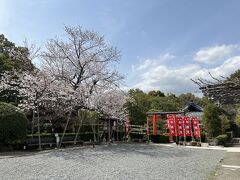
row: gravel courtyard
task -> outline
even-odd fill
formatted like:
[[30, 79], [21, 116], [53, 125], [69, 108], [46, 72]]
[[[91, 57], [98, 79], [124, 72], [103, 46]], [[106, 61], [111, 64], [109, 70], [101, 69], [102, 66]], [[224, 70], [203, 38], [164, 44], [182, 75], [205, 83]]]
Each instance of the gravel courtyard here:
[[178, 180], [191, 179], [206, 179], [212, 171], [213, 172], [219, 161], [224, 156], [224, 151], [196, 149], [192, 149], [183, 147], [166, 147], [154, 145], [136, 144], [120, 144], [122, 145], [98, 146], [95, 148], [82, 148], [66, 149], [62, 151], [53, 151], [41, 154], [21, 157], [7, 158], [0, 158], [0, 178], [5, 180], [20, 179], [24, 180], [31, 179], [82, 179], [124, 179], [134, 179], [138, 180], [142, 179], [146, 180], [151, 179], [174, 179]]

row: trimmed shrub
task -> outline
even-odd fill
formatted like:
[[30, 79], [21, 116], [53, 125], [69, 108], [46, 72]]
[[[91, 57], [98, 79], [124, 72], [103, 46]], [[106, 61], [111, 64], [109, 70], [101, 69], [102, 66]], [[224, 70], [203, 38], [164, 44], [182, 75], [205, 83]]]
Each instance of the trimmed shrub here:
[[27, 124], [28, 122], [26, 117], [24, 113], [14, 106], [13, 105], [1, 102], [0, 103], [0, 146], [5, 146], [21, 144], [25, 139], [27, 134]]
[[169, 136], [164, 135], [160, 135], [160, 142], [163, 143], [169, 143]]
[[185, 143], [183, 141], [179, 141], [179, 145], [183, 145]]
[[197, 142], [195, 141], [191, 141], [190, 144], [192, 146], [197, 146]]
[[197, 146], [201, 147], [201, 143], [199, 142], [197, 142]]
[[130, 138], [133, 139], [143, 139], [145, 135], [144, 134], [140, 134], [130, 133]]
[[218, 140], [215, 138], [207, 138], [207, 141], [210, 146], [214, 146], [218, 145]]
[[94, 134], [92, 133], [82, 133], [84, 134], [79, 134], [80, 139], [83, 141], [88, 141], [92, 140], [93, 142], [94, 138]]
[[151, 142], [158, 143], [169, 143], [169, 136], [163, 135], [154, 135], [156, 136], [152, 135], [151, 134], [150, 139], [153, 141]]
[[216, 138], [218, 141], [218, 145], [224, 145], [225, 146], [228, 139], [228, 138], [227, 134], [223, 134], [216, 137]]
[[202, 131], [204, 132], [201, 132], [201, 142], [206, 142], [206, 132]]

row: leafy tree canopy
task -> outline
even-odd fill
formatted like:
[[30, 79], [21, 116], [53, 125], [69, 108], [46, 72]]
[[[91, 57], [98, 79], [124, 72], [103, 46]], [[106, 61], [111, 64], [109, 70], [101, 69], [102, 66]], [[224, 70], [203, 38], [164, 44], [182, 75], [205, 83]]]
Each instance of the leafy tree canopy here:
[[236, 79], [240, 79], [240, 69], [234, 72], [234, 73], [230, 75], [229, 79], [232, 80]]
[[165, 97], [165, 94], [162, 92], [158, 90], [157, 91], [153, 90], [154, 91], [150, 91], [149, 90], [148, 95], [153, 96]]
[[146, 93], [139, 89], [130, 89], [129, 92], [128, 91], [131, 100], [126, 103], [126, 109], [128, 110], [129, 114], [132, 124], [144, 124], [146, 121], [146, 112], [163, 111], [178, 111], [191, 102], [193, 102], [200, 105], [200, 106], [206, 104], [207, 102], [206, 97], [202, 98], [196, 97], [192, 94], [191, 93], [183, 94], [178, 97], [175, 94], [169, 93], [165, 95], [164, 93], [159, 90], [154, 90], [147, 93]]
[[[32, 72], [35, 68], [30, 59], [28, 58], [30, 57], [29, 50], [25, 47], [17, 47], [14, 43], [10, 41], [2, 34], [0, 34], [0, 77], [3, 76], [3, 72], [13, 73], [13, 70], [20, 71], [27, 71]], [[18, 92], [17, 88], [14, 90], [6, 89], [2, 91], [0, 91], [0, 101], [11, 103], [15, 105], [19, 104]], [[16, 86], [18, 86], [17, 83]]]
[[224, 110], [212, 103], [210, 103], [204, 108], [203, 115], [203, 123], [204, 127], [209, 134], [210, 137], [215, 137], [221, 134], [224, 134], [229, 127], [229, 119]]
[[239, 113], [236, 117], [236, 123], [239, 128], [240, 126], [240, 115]]
[[0, 74], [6, 71], [10, 71], [14, 69], [19, 70], [27, 71], [31, 71], [35, 68], [34, 67], [30, 59], [29, 58], [29, 52], [27, 48], [25, 47], [19, 47], [15, 46], [15, 44], [7, 39], [3, 34], [0, 34]]
[[196, 97], [194, 94], [190, 93], [183, 93], [185, 94], [181, 94], [179, 97], [179, 101], [180, 100], [182, 106], [186, 106], [190, 103], [194, 103], [199, 105], [199, 106], [203, 107], [208, 103], [208, 99], [207, 97], [199, 98], [201, 97]]

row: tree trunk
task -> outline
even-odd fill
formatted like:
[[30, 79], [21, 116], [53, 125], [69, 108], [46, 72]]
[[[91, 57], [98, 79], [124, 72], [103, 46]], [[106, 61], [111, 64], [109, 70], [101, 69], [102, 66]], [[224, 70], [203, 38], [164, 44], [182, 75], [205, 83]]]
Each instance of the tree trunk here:
[[34, 130], [35, 116], [35, 110], [33, 109], [32, 123], [31, 135], [33, 139]]
[[51, 119], [49, 119], [49, 121], [51, 125], [51, 130], [53, 134], [55, 131], [53, 127], [53, 124]]
[[92, 129], [94, 136], [94, 142], [96, 142], [96, 132], [95, 123], [95, 119], [91, 126], [92, 128]]
[[110, 143], [110, 138], [111, 134], [110, 129], [111, 125], [110, 124], [110, 117], [108, 120], [108, 140]]
[[[78, 129], [76, 134], [75, 137], [74, 142], [76, 145], [77, 138], [80, 131], [81, 125], [82, 127], [83, 118], [84, 116], [82, 112], [81, 115], [81, 116]], [[80, 117], [79, 116], [79, 109], [77, 112], [77, 117]], [[78, 118], [78, 119], [79, 119], [80, 118]]]
[[69, 113], [69, 115], [67, 119], [67, 122], [65, 126], [63, 134], [61, 140], [59, 144], [59, 148], [60, 148], [64, 137], [69, 123], [71, 116], [72, 112], [72, 108]]

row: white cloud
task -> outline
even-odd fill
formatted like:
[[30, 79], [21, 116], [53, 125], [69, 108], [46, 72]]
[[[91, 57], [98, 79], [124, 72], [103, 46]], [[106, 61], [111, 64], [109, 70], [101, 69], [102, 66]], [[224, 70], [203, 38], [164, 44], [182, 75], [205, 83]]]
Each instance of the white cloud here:
[[215, 64], [217, 62], [221, 61], [226, 58], [231, 56], [232, 55], [238, 50], [239, 50], [239, 46], [237, 45], [218, 45], [218, 46], [203, 48], [201, 49], [197, 52], [196, 53], [194, 57], [194, 60], [201, 63], [208, 64]]
[[212, 68], [204, 68], [199, 65], [195, 64], [188, 64], [183, 66], [169, 67], [161, 63], [157, 63], [156, 59], [148, 59], [141, 63], [135, 66], [135, 73], [138, 77], [139, 81], [131, 88], [139, 88], [145, 91], [154, 90], [158, 89], [164, 92], [170, 92], [180, 94], [178, 93], [193, 92], [191, 93], [199, 92], [198, 87], [189, 79], [193, 78], [192, 79], [200, 77], [205, 79], [210, 77], [208, 73], [210, 72], [214, 77], [218, 77], [223, 76], [227, 77], [238, 69], [240, 69], [240, 56], [236, 56], [230, 58], [226, 60], [219, 66]]
[[218, 77], [222, 76], [226, 77], [233, 73], [237, 70], [240, 69], [240, 56], [234, 56], [224, 61], [221, 65], [214, 68], [207, 69], [207, 68], [202, 69], [199, 71], [195, 73], [195, 78], [199, 77], [206, 78], [210, 78], [208, 74], [209, 71], [213, 76]]
[[166, 54], [161, 54], [158, 58], [154, 59], [150, 59], [150, 58], [142, 60], [143, 59], [140, 59], [140, 63], [142, 63], [136, 66], [133, 65], [132, 68], [133, 71], [136, 71], [145, 70], [152, 67], [158, 66], [158, 65], [170, 60], [171, 60], [175, 58], [175, 56], [169, 53], [164, 53]]

